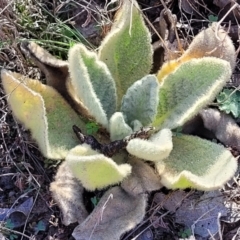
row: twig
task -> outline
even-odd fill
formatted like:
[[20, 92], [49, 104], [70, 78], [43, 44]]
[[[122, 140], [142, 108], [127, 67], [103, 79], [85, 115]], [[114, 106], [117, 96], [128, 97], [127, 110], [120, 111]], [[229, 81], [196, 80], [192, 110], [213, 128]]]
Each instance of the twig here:
[[25, 237], [31, 240], [35, 239], [34, 238], [27, 235], [21, 232], [14, 230], [10, 229], [0, 225], [0, 229], [3, 230], [17, 234], [22, 235], [20, 236]]
[[109, 143], [107, 144], [103, 144], [99, 143], [97, 139], [94, 136], [90, 135], [84, 135], [81, 130], [80, 128], [79, 128], [75, 125], [72, 126], [73, 130], [80, 141], [81, 144], [85, 143], [90, 145], [92, 149], [96, 150], [105, 155], [106, 156], [111, 157], [118, 152], [123, 149], [125, 149], [130, 140], [136, 138], [146, 139], [150, 136], [149, 132], [153, 130], [153, 127], [143, 128], [136, 132], [135, 132], [129, 136], [128, 136], [121, 140], [117, 140]]

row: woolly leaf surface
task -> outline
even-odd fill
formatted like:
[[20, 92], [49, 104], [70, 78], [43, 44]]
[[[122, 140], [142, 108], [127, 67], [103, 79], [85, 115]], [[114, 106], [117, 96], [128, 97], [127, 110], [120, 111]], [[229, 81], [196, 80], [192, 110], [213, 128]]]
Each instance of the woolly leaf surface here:
[[65, 160], [59, 167], [56, 174], [55, 179], [50, 186], [50, 190], [52, 194], [54, 199], [58, 204], [62, 212], [63, 216], [63, 223], [66, 225], [77, 222], [80, 223], [84, 221], [88, 215], [88, 213], [84, 205], [83, 196], [84, 188], [79, 182], [73, 175]]
[[126, 95], [123, 96], [121, 110], [126, 118], [128, 124], [130, 125], [133, 120], [138, 120], [145, 126], [152, 123], [157, 111], [159, 86], [156, 77], [153, 75], [148, 75], [141, 79], [137, 81], [127, 90]]
[[119, 240], [123, 234], [132, 229], [144, 219], [146, 204], [147, 203], [145, 194], [140, 194], [136, 196], [133, 196], [125, 191], [121, 188], [117, 186], [110, 189], [105, 193], [98, 204], [93, 211], [85, 221], [74, 229], [73, 234], [74, 239], [79, 240], [105, 240], [109, 239], [114, 240]]
[[52, 55], [47, 51], [35, 43], [33, 42], [29, 42], [25, 41], [21, 43], [20, 47], [23, 53], [25, 54], [26, 58], [30, 58], [34, 63], [36, 65], [39, 67], [46, 77], [46, 84], [56, 89], [59, 93], [65, 97], [67, 94], [66, 85], [66, 81], [68, 77], [69, 73], [68, 72], [68, 63], [69, 62], [58, 59]]
[[149, 164], [142, 160], [137, 158], [129, 158], [128, 162], [132, 167], [132, 171], [131, 175], [124, 179], [122, 183], [121, 182], [121, 187], [127, 192], [132, 195], [137, 196], [137, 195], [158, 190], [162, 187], [163, 187], [161, 183], [160, 182], [160, 178], [154, 168], [149, 165]]
[[230, 63], [231, 67], [232, 71], [233, 70], [236, 64], [236, 59], [235, 48], [231, 39], [228, 34], [223, 28], [218, 26], [218, 28], [217, 29], [217, 24], [212, 24], [212, 26], [200, 32], [193, 40], [186, 51], [181, 58], [182, 59], [189, 59], [189, 57], [199, 58], [206, 57], [216, 57], [225, 60]]
[[240, 151], [240, 129], [238, 125], [234, 119], [231, 116], [219, 111], [216, 109], [208, 108], [210, 109], [204, 109], [200, 111], [199, 115], [202, 119], [205, 128], [212, 132], [214, 135], [220, 142], [226, 146], [230, 146], [239, 151]]
[[175, 71], [166, 77], [160, 88], [159, 95], [159, 102], [157, 115], [154, 121], [154, 125], [163, 128], [168, 128], [173, 129], [183, 125], [187, 121], [197, 114], [199, 110], [203, 108], [215, 98], [231, 75], [231, 68], [229, 63], [224, 60], [212, 57], [205, 57], [201, 59], [194, 59], [183, 64]]
[[202, 31], [196, 36], [194, 38], [188, 48], [181, 57], [175, 60], [169, 61], [163, 64], [157, 75], [158, 80], [161, 82], [164, 80], [167, 75], [173, 72], [180, 66], [185, 62], [195, 58], [212, 57], [220, 58], [229, 62], [233, 71], [236, 64], [236, 59], [235, 48], [231, 39], [228, 35], [226, 31], [223, 30], [223, 28], [216, 28], [217, 24], [213, 24], [210, 27]]
[[131, 127], [127, 124], [126, 123], [123, 116], [122, 112], [117, 112], [113, 114], [110, 120], [109, 131], [110, 129], [110, 137], [112, 141], [119, 140], [123, 139], [124, 138], [132, 133], [132, 131]]
[[101, 103], [104, 110], [109, 118], [110, 118], [112, 114], [116, 111], [116, 103], [117, 99], [115, 83], [113, 79], [109, 70], [104, 62], [98, 60], [97, 55], [93, 52], [88, 51], [84, 45], [79, 45], [79, 50], [83, 59], [85, 65], [86, 65], [90, 79], [92, 85], [95, 92]]
[[[96, 60], [96, 55], [92, 52], [88, 51], [83, 45], [77, 44], [72, 47], [69, 51], [69, 63], [70, 81], [69, 88], [72, 89], [73, 88], [75, 92], [75, 96], [72, 98], [78, 98], [84, 105], [88, 110], [91, 115], [95, 118], [97, 122], [101, 124], [105, 127], [109, 126], [108, 125], [107, 113], [105, 112], [104, 107], [107, 109], [109, 115], [113, 114], [114, 108], [114, 100], [116, 103], [116, 98], [114, 99], [112, 90], [113, 90], [110, 79], [106, 78], [106, 83], [97, 83], [98, 79], [95, 78], [100, 76], [97, 75], [102, 75], [100, 80], [104, 80], [104, 70], [108, 70], [102, 68], [103, 64]], [[103, 99], [105, 97], [109, 97], [108, 101], [113, 100], [113, 104], [111, 107], [110, 103]], [[108, 95], [103, 91], [110, 90]], [[100, 93], [98, 98], [97, 92]], [[92, 84], [91, 79], [94, 79]], [[97, 86], [100, 88], [96, 90]], [[103, 86], [107, 88], [105, 90]], [[96, 70], [95, 75], [93, 74]], [[101, 99], [103, 102], [101, 104]]]
[[137, 131], [138, 131], [143, 127], [142, 123], [138, 120], [137, 119], [133, 121], [132, 121], [131, 125], [134, 132]]
[[73, 88], [69, 86], [69, 65], [67, 61], [63, 61], [53, 56], [48, 52], [33, 42], [23, 42], [20, 46], [26, 57], [31, 59], [40, 69], [44, 74], [46, 78], [46, 85], [53, 87], [56, 90], [62, 95], [75, 111], [77, 111], [83, 118], [87, 119], [92, 118], [88, 111], [81, 101], [78, 100], [71, 96], [75, 96], [75, 92]]
[[84, 129], [85, 124], [58, 92], [51, 87], [45, 85], [38, 81], [27, 78], [17, 73], [10, 72], [3, 70], [1, 76], [3, 85], [5, 92], [8, 96], [7, 99], [15, 117], [28, 129], [31, 131], [32, 136], [36, 141], [43, 155], [46, 157], [54, 159], [61, 159], [65, 157], [70, 149], [78, 144], [78, 140], [72, 130], [72, 125], [77, 124], [82, 129]]
[[148, 140], [144, 140], [139, 138], [131, 139], [126, 148], [129, 153], [140, 158], [151, 161], [159, 161], [169, 156], [173, 146], [172, 143], [172, 134], [171, 130], [167, 129], [162, 129], [162, 130], [151, 136]]
[[104, 188], [110, 185], [116, 184], [120, 182], [127, 176], [131, 173], [131, 166], [128, 164], [124, 164], [118, 165], [111, 159], [91, 149], [90, 145], [84, 144], [83, 145], [79, 145], [72, 149], [67, 156], [66, 159], [69, 167], [73, 173], [74, 176], [80, 180], [83, 186], [87, 189], [91, 191]]
[[168, 157], [162, 161], [157, 162], [156, 167], [161, 177], [161, 183], [168, 188], [173, 189], [195, 188], [201, 190], [212, 190], [220, 188], [232, 177], [237, 169], [237, 161], [228, 150], [221, 145], [200, 138], [195, 136], [186, 135], [182, 135], [177, 137], [173, 137], [173, 149]]
[[116, 83], [119, 105], [123, 95], [127, 92], [127, 90], [135, 81], [140, 79], [150, 72], [152, 65], [152, 57], [151, 36], [145, 24], [138, 5], [135, 0], [131, 1], [123, 1], [122, 5], [118, 12], [114, 23], [111, 30], [102, 43], [99, 49], [99, 59], [106, 63]]

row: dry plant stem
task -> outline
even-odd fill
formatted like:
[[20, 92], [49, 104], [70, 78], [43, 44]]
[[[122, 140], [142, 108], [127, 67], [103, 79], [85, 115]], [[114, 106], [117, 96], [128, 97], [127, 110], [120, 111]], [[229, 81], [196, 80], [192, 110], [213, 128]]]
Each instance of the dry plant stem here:
[[[135, 229], [135, 231], [142, 226], [149, 221], [151, 222], [151, 224], [150, 224], [135, 237], [137, 237], [141, 234], [147, 229], [154, 225], [154, 221], [152, 222], [151, 219], [152, 217], [156, 215], [156, 214], [159, 210], [159, 209], [163, 207], [164, 203], [165, 202], [169, 199], [170, 199], [174, 192], [170, 192], [165, 198], [164, 201], [161, 202], [155, 206], [150, 208], [146, 213], [147, 214], [152, 211], [154, 212], [145, 220], [141, 222], [142, 223], [138, 225], [137, 229]], [[194, 191], [190, 191], [182, 200], [181, 202], [179, 202], [177, 207], [179, 207], [181, 205], [182, 201], [188, 197]], [[161, 219], [166, 216], [170, 213], [171, 213], [171, 211], [167, 211], [167, 212], [163, 214], [158, 218]], [[134, 231], [132, 232], [131, 232], [122, 240], [125, 240], [129, 238], [134, 232]]]
[[[131, 232], [123, 239], [121, 240], [125, 240], [129, 239], [130, 236], [139, 228], [149, 221], [149, 220], [152, 216], [147, 219], [141, 222], [135, 230]], [[150, 224], [145, 228], [138, 234], [136, 234], [138, 235], [131, 240], [135, 239], [134, 240], [138, 238], [142, 233], [154, 225], [154, 222], [150, 222], [152, 223]], [[166, 216], [170, 213], [171, 213], [171, 211], [167, 211], [167, 212], [163, 214], [158, 218], [160, 219], [164, 218]]]
[[228, 100], [229, 100], [232, 95], [236, 92], [240, 90], [240, 86], [239, 86], [235, 88], [229, 95], [226, 99], [221, 102], [216, 103], [212, 103], [209, 105], [214, 106], [219, 106], [219, 105], [224, 103]]
[[221, 228], [221, 224], [220, 220], [221, 216], [221, 213], [218, 213], [217, 224], [218, 224], [219, 234], [219, 239], [222, 240], [223, 240], [223, 238]]
[[229, 14], [232, 10], [234, 10], [238, 5], [239, 7], [239, 4], [235, 2], [235, 3], [228, 11], [222, 18], [220, 21], [219, 20], [216, 27], [216, 31], [215, 34], [216, 38], [220, 41], [220, 38], [218, 36], [218, 29], [219, 29], [221, 24], [224, 20]]
[[6, 231], [9, 232], [20, 235], [23, 237], [26, 237], [27, 239], [34, 240], [35, 239], [34, 235], [33, 237], [29, 237], [29, 236], [21, 232], [7, 228], [6, 227], [0, 226], [0, 230]]
[[0, 177], [9, 176], [15, 176], [17, 174], [15, 173], [7, 173], [5, 174], [1, 174]]
[[[181, 44], [177, 31], [175, 23], [174, 25], [174, 29], [178, 44], [178, 47], [180, 50], [182, 54], [184, 51]], [[161, 0], [161, 2], [164, 7], [165, 11], [168, 11], [169, 10], [163, 0]]]
[[[29, 212], [25, 221], [24, 227], [23, 229], [23, 235], [24, 233], [26, 230], [27, 225], [30, 214], [31, 213], [34, 206], [38, 197], [40, 191], [40, 187], [38, 190], [35, 198], [32, 206]], [[24, 234], [23, 236], [22, 234], [21, 240], [23, 240]]]
[[215, 207], [211, 209], [205, 213], [203, 214], [195, 221], [194, 222], [191, 227], [192, 233], [194, 235], [195, 224], [200, 220], [206, 215], [210, 213], [208, 212], [210, 212], [216, 208], [216, 205]]
[[113, 199], [113, 195], [111, 193], [108, 198], [104, 204], [102, 208], [101, 216], [99, 216], [99, 218], [98, 223], [97, 221], [93, 228], [90, 236], [89, 238], [90, 240], [98, 224], [102, 221], [103, 215], [104, 209], [105, 211], [106, 206], [110, 199]]
[[151, 27], [157, 36], [158, 36], [161, 41], [162, 45], [163, 46], [165, 51], [169, 52], [169, 50], [165, 43], [164, 39], [163, 39], [153, 25], [149, 20], [143, 13], [142, 15], [144, 19]]
[[[93, 4], [90, 6], [88, 6], [92, 3], [87, 1], [81, 1], [86, 4], [88, 5], [84, 5], [79, 2], [75, 2], [76, 6], [80, 6], [79, 7], [84, 9], [72, 17], [67, 19], [68, 20], [63, 21], [63, 23], [68, 23], [74, 20], [77, 16], [81, 15], [84, 11], [87, 11], [89, 13], [91, 12], [97, 14], [97, 15], [101, 15], [102, 18], [108, 21], [110, 21], [109, 19], [102, 14], [102, 10], [98, 8], [98, 6], [99, 5], [95, 4], [95, 8], [91, 7]], [[86, 22], [82, 25], [83, 28], [84, 24], [88, 24], [89, 16], [90, 18], [92, 17], [100, 26], [101, 24], [101, 23], [97, 21], [99, 20], [95, 18], [93, 14], [88, 14]], [[64, 2], [66, 3], [61, 3], [56, 9], [55, 11], [56, 13], [59, 12], [62, 7], [68, 3], [69, 2]], [[116, 10], [120, 7], [119, 6], [115, 8]], [[109, 11], [105, 10], [106, 13]], [[97, 10], [97, 11], [95, 10], [96, 8]], [[112, 11], [114, 11], [113, 9]]]
[[[120, 8], [121, 4], [120, 2], [119, 5], [110, 10], [107, 10], [108, 6], [113, 2], [115, 2], [113, 1], [112, 1], [108, 3], [107, 4], [107, 0], [104, 7], [104, 9], [106, 13], [111, 12], [112, 12], [116, 11]], [[114, 1], [116, 2], [118, 2], [118, 1]], [[97, 6], [96, 7], [97, 9]]]
[[1, 15], [14, 1], [14, 0], [10, 1], [0, 12], [0, 16]]

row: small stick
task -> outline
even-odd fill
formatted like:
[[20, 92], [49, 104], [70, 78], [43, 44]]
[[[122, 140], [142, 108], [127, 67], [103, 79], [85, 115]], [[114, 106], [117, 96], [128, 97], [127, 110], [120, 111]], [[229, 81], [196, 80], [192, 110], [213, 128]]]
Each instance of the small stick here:
[[80, 128], [79, 128], [75, 125], [72, 126], [73, 130], [80, 141], [81, 144], [85, 143], [90, 145], [92, 149], [96, 150], [105, 155], [106, 156], [111, 157], [120, 151], [120, 150], [125, 149], [130, 140], [134, 139], [135, 138], [148, 139], [151, 131], [155, 128], [152, 127], [142, 128], [138, 131], [135, 132], [129, 136], [128, 136], [123, 139], [114, 141], [107, 144], [102, 144], [98, 142], [96, 138], [91, 135], [84, 135], [81, 130]]

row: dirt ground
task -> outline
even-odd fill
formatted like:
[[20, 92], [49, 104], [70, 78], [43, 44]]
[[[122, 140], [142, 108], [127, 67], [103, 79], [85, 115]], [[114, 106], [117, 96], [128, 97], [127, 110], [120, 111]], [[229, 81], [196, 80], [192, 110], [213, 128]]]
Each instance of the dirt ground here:
[[[0, 239], [20, 239], [59, 240], [72, 239], [71, 234], [76, 225], [64, 226], [61, 220], [62, 216], [58, 207], [52, 198], [49, 187], [60, 161], [46, 159], [42, 156], [30, 135], [14, 118], [7, 104], [6, 97], [0, 84], [0, 227]], [[110, 10], [106, 7], [111, 1], [97, 0], [93, 1], [75, 0], [39, 0], [0, 0], [0, 67], [21, 73], [33, 78], [45, 80], [42, 72], [31, 62], [25, 58], [19, 47], [19, 43], [26, 39], [34, 41], [59, 58], [66, 60], [68, 49], [72, 43], [81, 41], [91, 48], [96, 49], [111, 27], [117, 4], [112, 4]], [[192, 239], [221, 239], [225, 240], [240, 239], [240, 212], [239, 207], [240, 195], [239, 178], [238, 174], [221, 190], [208, 193], [188, 189], [184, 191], [170, 191], [164, 188], [157, 192], [149, 193], [149, 198], [147, 214], [141, 224], [125, 235], [121, 239], [155, 240]], [[169, 48], [176, 49], [180, 41], [184, 49], [199, 31], [215, 21], [222, 21], [221, 25], [228, 31], [238, 52], [239, 46], [239, 34], [240, 6], [235, 1], [227, 0], [215, 1], [199, 0], [184, 0], [180, 1], [172, 0], [165, 1], [155, 0], [138, 0], [152, 35], [152, 41], [155, 51], [153, 73], [159, 68], [165, 57], [158, 37], [161, 32], [162, 19], [160, 15], [163, 10], [170, 10], [171, 15], [165, 16], [167, 35], [164, 36]], [[89, 212], [93, 210], [94, 204], [91, 200], [100, 193], [86, 193], [85, 201]], [[240, 83], [238, 63], [229, 86], [234, 88], [238, 87]], [[233, 150], [234, 146], [230, 146], [234, 155], [239, 156], [238, 151]], [[198, 210], [189, 207], [196, 204]], [[177, 40], [175, 29], [180, 40]], [[236, 118], [237, 124], [240, 119]]]

